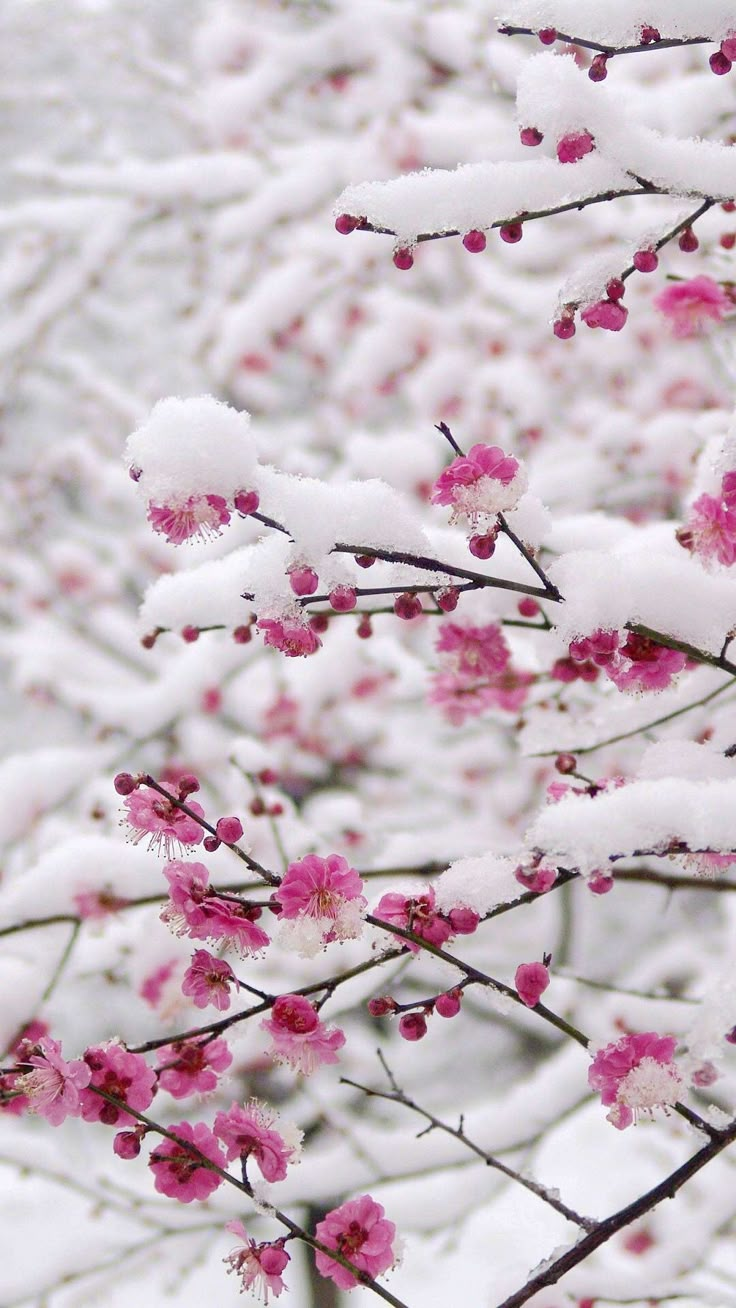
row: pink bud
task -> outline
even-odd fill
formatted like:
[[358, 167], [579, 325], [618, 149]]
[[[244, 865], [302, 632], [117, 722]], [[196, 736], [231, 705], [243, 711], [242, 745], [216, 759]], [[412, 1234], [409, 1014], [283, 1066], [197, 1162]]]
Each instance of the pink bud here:
[[534, 868], [526, 868], [520, 865], [515, 870], [514, 875], [516, 880], [528, 890], [538, 894], [542, 894], [548, 892], [557, 880], [557, 869], [545, 866], [541, 866]]
[[319, 582], [318, 575], [311, 567], [298, 565], [288, 570], [290, 585], [293, 593], [299, 596], [306, 596], [314, 594], [317, 590]]
[[468, 907], [460, 905], [451, 909], [448, 915], [448, 919], [453, 930], [457, 934], [473, 934], [478, 927], [480, 920], [478, 913]]
[[496, 539], [496, 532], [490, 532], [488, 533], [475, 535], [471, 536], [468, 543], [468, 547], [471, 554], [478, 559], [485, 560], [491, 557], [495, 551]]
[[212, 853], [219, 849], [221, 842], [217, 836], [207, 835], [203, 841], [203, 847], [206, 852]]
[[643, 25], [641, 31], [641, 44], [649, 44], [659, 42], [661, 39], [660, 33], [658, 29], [650, 25]]
[[186, 774], [179, 779], [179, 795], [182, 799], [186, 796], [200, 791], [200, 784], [196, 776], [192, 774]]
[[467, 232], [463, 237], [462, 243], [468, 252], [475, 253], [481, 252], [486, 249], [487, 240], [485, 234], [479, 230], [474, 229]]
[[516, 243], [522, 238], [523, 230], [521, 223], [509, 223], [502, 226], [499, 232], [501, 239], [507, 243]]
[[716, 75], [720, 76], [728, 74], [731, 70], [732, 66], [732, 62], [725, 54], [722, 46], [720, 50], [713, 53], [709, 59], [709, 65], [712, 72]]
[[423, 1038], [427, 1032], [427, 1023], [426, 1018], [423, 1013], [415, 1012], [411, 1012], [402, 1016], [399, 1023], [399, 1033], [405, 1040], [412, 1041], [417, 1041]]
[[186, 625], [181, 632], [181, 636], [186, 643], [195, 643], [199, 638], [200, 632], [198, 628], [192, 625]]
[[570, 753], [562, 753], [557, 756], [554, 766], [560, 774], [565, 775], [570, 774], [575, 772], [577, 765], [577, 761], [574, 755]]
[[732, 470], [725, 473], [722, 482], [721, 492], [723, 500], [728, 508], [736, 506], [736, 471]]
[[338, 233], [345, 235], [352, 233], [360, 224], [360, 219], [347, 214], [339, 214], [335, 221], [335, 227]]
[[129, 469], [129, 475], [131, 479], [135, 482], [139, 481], [142, 474], [142, 469], [136, 466], [131, 466]]
[[121, 772], [115, 776], [113, 784], [116, 791], [119, 795], [124, 796], [130, 795], [137, 787], [137, 783], [131, 774]]
[[619, 278], [613, 278], [608, 283], [606, 287], [606, 291], [609, 298], [614, 301], [620, 300], [625, 295], [625, 283]]
[[622, 329], [628, 319], [628, 310], [617, 301], [609, 300], [601, 300], [585, 308], [581, 313], [581, 318], [589, 328], [599, 328], [616, 332]]
[[587, 879], [587, 888], [592, 894], [599, 895], [604, 895], [608, 893], [613, 889], [614, 881], [613, 877], [599, 870], [595, 870]]
[[657, 254], [653, 250], [643, 249], [635, 252], [632, 262], [637, 271], [644, 273], [649, 273], [655, 271], [658, 266], [659, 262]]
[[515, 984], [519, 997], [525, 1005], [531, 1008], [537, 1005], [542, 995], [549, 985], [550, 981], [548, 970], [543, 963], [536, 962], [527, 964], [521, 964], [517, 969], [515, 975]]
[[536, 127], [528, 127], [520, 130], [520, 140], [523, 145], [529, 147], [534, 147], [539, 145], [543, 139], [543, 135]]
[[557, 40], [557, 31], [553, 28], [545, 28], [538, 31], [538, 40], [544, 45], [551, 45]]
[[572, 317], [564, 317], [555, 321], [553, 325], [553, 332], [556, 337], [563, 340], [569, 339], [575, 335], [576, 331], [575, 323]]
[[141, 1142], [138, 1134], [134, 1131], [121, 1131], [114, 1136], [113, 1143], [113, 1151], [120, 1158], [126, 1160], [131, 1160], [135, 1158], [140, 1154]]
[[356, 635], [361, 639], [367, 639], [371, 638], [373, 634], [373, 630], [369, 615], [363, 614], [356, 630]]
[[442, 611], [447, 613], [452, 612], [456, 609], [459, 598], [459, 591], [454, 587], [449, 587], [438, 592], [436, 598], [437, 607]]
[[720, 48], [725, 57], [732, 62], [736, 62], [736, 36], [732, 33], [721, 42]]
[[596, 148], [593, 136], [586, 130], [568, 133], [559, 140], [557, 146], [557, 157], [560, 163], [573, 163], [578, 161]]
[[279, 779], [279, 773], [272, 768], [267, 767], [260, 770], [258, 774], [258, 779], [262, 785], [274, 785], [278, 783]]
[[246, 516], [256, 512], [260, 502], [258, 492], [251, 490], [239, 490], [234, 497], [234, 507], [240, 513]]
[[719, 243], [721, 247], [728, 250], [733, 249], [736, 244], [736, 233], [732, 232], [723, 232], [719, 238]]
[[524, 597], [517, 603], [517, 608], [520, 615], [526, 618], [533, 618], [540, 611], [537, 603], [532, 597]]
[[422, 612], [422, 604], [418, 595], [407, 592], [397, 596], [394, 602], [394, 612], [400, 618], [408, 621], [417, 618]]
[[328, 615], [321, 613], [314, 613], [309, 620], [309, 627], [316, 633], [323, 633], [328, 629], [329, 623]]
[[390, 996], [381, 996], [370, 999], [367, 1006], [369, 1013], [375, 1017], [379, 1017], [387, 1015], [394, 1012], [396, 1008], [396, 1001]]
[[724, 1038], [727, 1042], [732, 1044], [736, 1044], [736, 1025], [732, 1029], [725, 1034]]
[[412, 252], [409, 248], [403, 247], [396, 250], [393, 256], [393, 262], [396, 268], [402, 270], [408, 270], [413, 266], [414, 260]]
[[250, 626], [240, 625], [234, 629], [232, 635], [235, 642], [243, 644], [249, 643], [252, 639], [252, 631]]
[[376, 558], [371, 555], [355, 555], [355, 563], [362, 568], [366, 569], [372, 567], [376, 562]]
[[699, 247], [699, 241], [691, 227], [687, 227], [681, 234], [678, 241], [678, 245], [681, 251], [688, 253], [696, 251]]
[[449, 1019], [457, 1015], [461, 1008], [461, 1001], [462, 991], [455, 989], [438, 996], [435, 1002], [435, 1010], [441, 1017]]
[[356, 592], [353, 588], [346, 585], [339, 585], [332, 590], [329, 594], [329, 601], [333, 609], [337, 612], [348, 612], [355, 608], [357, 603], [357, 597]]
[[216, 833], [218, 838], [222, 843], [229, 844], [233, 844], [240, 840], [243, 835], [243, 828], [239, 819], [235, 816], [227, 816], [219, 819], [216, 825]]
[[693, 1071], [691, 1079], [693, 1085], [699, 1087], [707, 1087], [715, 1083], [719, 1078], [719, 1072], [712, 1062], [706, 1061]]
[[600, 53], [592, 59], [588, 74], [589, 79], [594, 82], [600, 82], [606, 79], [607, 75], [607, 55]]

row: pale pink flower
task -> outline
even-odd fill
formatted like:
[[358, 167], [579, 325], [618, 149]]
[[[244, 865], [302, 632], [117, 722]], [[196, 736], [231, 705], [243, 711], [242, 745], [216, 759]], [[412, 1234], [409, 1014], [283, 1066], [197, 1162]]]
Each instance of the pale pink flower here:
[[322, 925], [322, 943], [326, 944], [333, 940], [358, 937], [362, 929], [362, 917], [367, 901], [362, 894], [363, 883], [357, 872], [349, 866], [345, 858], [338, 855], [329, 855], [326, 859], [315, 855], [308, 855], [303, 859], [290, 864], [274, 896], [281, 908], [281, 920], [310, 918]]
[[714, 851], [697, 853], [690, 853], [680, 857], [684, 867], [693, 872], [694, 875], [709, 879], [713, 879], [717, 873], [731, 868], [736, 862], [736, 855], [731, 853], [721, 853]]
[[[321, 1243], [341, 1254], [359, 1270], [375, 1278], [393, 1266], [396, 1259], [394, 1247], [396, 1228], [394, 1223], [385, 1218], [385, 1209], [368, 1195], [362, 1195], [329, 1212], [317, 1225], [314, 1235]], [[332, 1279], [340, 1289], [351, 1289], [359, 1282], [354, 1274], [323, 1252], [315, 1251], [316, 1268], [322, 1276]]]
[[515, 713], [519, 712], [525, 703], [528, 696], [529, 689], [536, 679], [535, 674], [510, 667], [493, 677], [486, 688], [486, 702], [492, 707]]
[[[204, 836], [202, 825], [156, 791], [146, 788], [134, 790], [123, 802], [127, 811], [126, 819], [133, 833], [133, 843], [138, 843], [146, 834], [150, 835], [149, 847], [164, 855], [168, 859], [183, 846], [199, 844]], [[204, 817], [204, 809], [189, 798], [187, 806], [200, 817]], [[173, 786], [165, 785], [164, 789], [173, 797], [179, 797]]]
[[271, 1035], [272, 1045], [268, 1052], [277, 1061], [284, 1062], [303, 1075], [311, 1075], [319, 1065], [338, 1063], [337, 1051], [346, 1043], [344, 1033], [337, 1027], [326, 1027], [322, 1022], [314, 1005], [305, 997], [298, 995], [283, 995], [278, 997], [273, 1005], [270, 1018], [261, 1021], [261, 1027]]
[[[82, 1056], [91, 1073], [89, 1085], [116, 1097], [138, 1112], [144, 1112], [152, 1102], [156, 1086], [156, 1076], [142, 1055], [129, 1053], [119, 1041], [111, 1041], [102, 1045], [88, 1048]], [[112, 1104], [89, 1088], [81, 1091], [80, 1098], [82, 1118], [87, 1122], [99, 1121], [107, 1125], [120, 1126], [132, 1125], [136, 1120], [123, 1110]]]
[[256, 1243], [249, 1238], [241, 1221], [235, 1219], [226, 1223], [225, 1228], [243, 1242], [222, 1260], [228, 1265], [228, 1273], [233, 1271], [241, 1278], [242, 1290], [252, 1290], [258, 1299], [263, 1298], [264, 1305], [268, 1305], [270, 1292], [277, 1298], [285, 1288], [282, 1275], [291, 1258], [280, 1243]]
[[[14, 1058], [19, 1065], [26, 1062], [41, 1038], [48, 1034], [49, 1029], [46, 1023], [34, 1018], [24, 1026], [8, 1048], [8, 1058]], [[17, 1081], [20, 1073], [8, 1073], [0, 1076], [0, 1111], [6, 1111], [18, 1116], [28, 1109], [28, 1100], [26, 1095], [20, 1093], [17, 1088]], [[3, 1094], [13, 1096], [3, 1100]]]
[[551, 983], [548, 970], [544, 963], [534, 962], [519, 965], [515, 974], [515, 984], [518, 995], [525, 1005], [532, 1008], [538, 1004], [541, 996]]
[[115, 895], [110, 891], [102, 890], [89, 890], [76, 893], [72, 898], [79, 917], [87, 921], [100, 920], [123, 908], [130, 902], [126, 899]]
[[556, 151], [559, 162], [564, 164], [577, 162], [586, 155], [595, 149], [594, 138], [587, 129], [566, 134], [558, 141]]
[[217, 495], [196, 495], [183, 500], [161, 505], [149, 503], [147, 516], [153, 530], [164, 535], [170, 543], [177, 545], [198, 536], [205, 539], [219, 535], [223, 526], [230, 522], [230, 514], [225, 499]]
[[673, 1060], [677, 1040], [672, 1037], [664, 1037], [652, 1032], [629, 1034], [606, 1046], [595, 1055], [588, 1073], [588, 1082], [593, 1090], [600, 1091], [602, 1105], [612, 1107], [607, 1119], [618, 1129], [625, 1129], [641, 1114], [650, 1115], [655, 1107], [667, 1107], [675, 1104], [682, 1082]]
[[440, 626], [436, 647], [439, 653], [450, 656], [442, 661], [457, 674], [470, 678], [491, 677], [507, 668], [510, 658], [510, 651], [498, 624], [489, 624], [481, 627], [467, 626], [447, 621]]
[[573, 662], [591, 662], [597, 666], [605, 668], [615, 660], [619, 645], [619, 637], [618, 632], [611, 630], [605, 630], [598, 628], [590, 636], [578, 638], [569, 644], [569, 655]]
[[170, 960], [159, 966], [151, 973], [145, 977], [139, 988], [139, 994], [149, 1006], [155, 1008], [160, 1002], [164, 994], [166, 984], [171, 978], [177, 967], [177, 960]]
[[[222, 1182], [222, 1177], [206, 1166], [200, 1155], [221, 1168], [225, 1167], [226, 1159], [212, 1131], [203, 1123], [192, 1124], [186, 1121], [169, 1127], [171, 1133], [181, 1138], [182, 1143], [164, 1138], [150, 1155], [149, 1164], [154, 1174], [154, 1183], [156, 1191], [185, 1203], [207, 1199]], [[187, 1148], [188, 1142], [194, 1148]]]
[[219, 1075], [232, 1064], [232, 1055], [226, 1041], [221, 1038], [207, 1041], [176, 1041], [157, 1050], [159, 1074], [159, 1086], [177, 1099], [183, 1098], [193, 1093], [204, 1093], [215, 1089], [218, 1085]]
[[283, 618], [285, 619], [261, 619], [257, 624], [258, 630], [264, 634], [264, 643], [280, 651], [288, 657], [308, 656], [316, 652], [321, 646], [321, 641], [309, 625], [297, 619]]
[[282, 1134], [272, 1128], [277, 1117], [254, 1100], [242, 1107], [234, 1102], [227, 1112], [221, 1111], [217, 1113], [214, 1125], [214, 1133], [224, 1144], [228, 1162], [237, 1159], [244, 1161], [253, 1157], [266, 1181], [273, 1182], [282, 1180], [286, 1177], [288, 1164], [298, 1162], [300, 1150], [299, 1143], [302, 1134], [291, 1127], [289, 1132], [293, 1139], [287, 1141]]
[[431, 677], [428, 699], [429, 703], [437, 706], [452, 725], [460, 726], [469, 718], [479, 716], [494, 705], [487, 683], [468, 683], [453, 672], [440, 672]]
[[653, 298], [653, 303], [668, 320], [673, 334], [676, 338], [685, 338], [702, 334], [709, 319], [720, 322], [731, 305], [731, 301], [719, 284], [708, 276], [700, 275], [692, 279], [668, 285]]
[[233, 970], [227, 962], [212, 955], [207, 950], [199, 949], [194, 951], [191, 962], [182, 980], [182, 993], [191, 998], [197, 1008], [204, 1008], [211, 1004], [221, 1011], [228, 1009], [231, 1003], [230, 988], [233, 984], [237, 989], [239, 984]]
[[91, 1075], [89, 1067], [81, 1060], [65, 1061], [61, 1056], [61, 1043], [48, 1036], [43, 1036], [23, 1058], [23, 1066], [31, 1065], [32, 1070], [18, 1075], [14, 1087], [28, 1098], [28, 1111], [44, 1117], [53, 1125], [59, 1125], [69, 1116], [79, 1116], [81, 1111], [81, 1091], [90, 1083]]
[[432, 494], [432, 503], [452, 506], [451, 522], [466, 516], [474, 525], [480, 517], [494, 517], [501, 511], [513, 508], [526, 489], [527, 482], [526, 475], [518, 460], [504, 452], [500, 447], [477, 444], [470, 449], [468, 455], [456, 457], [435, 481]]
[[712, 496], [704, 493], [693, 503], [683, 531], [683, 543], [703, 560], [707, 562], [713, 559], [725, 566], [731, 566], [736, 560], [736, 508], [728, 507]]
[[678, 673], [682, 671], [688, 661], [685, 654], [662, 645], [631, 632], [620, 650], [620, 661], [618, 666], [608, 666], [606, 670], [610, 678], [620, 690], [629, 691], [651, 690], [658, 691], [668, 688]]
[[170, 898], [159, 915], [176, 935], [189, 935], [191, 939], [220, 941], [238, 949], [244, 955], [257, 953], [270, 943], [270, 937], [255, 923], [261, 912], [260, 908], [237, 900], [221, 898], [209, 885], [209, 872], [203, 864], [172, 861], [164, 869], [164, 874], [169, 882]]
[[[438, 947], [442, 947], [453, 934], [453, 929], [447, 919], [436, 909], [434, 888], [430, 886], [427, 890], [413, 897], [406, 896], [398, 892], [388, 892], [381, 897], [375, 911], [375, 916], [383, 921], [410, 931], [419, 937]], [[420, 946], [412, 941], [402, 941], [413, 952], [418, 952]]]

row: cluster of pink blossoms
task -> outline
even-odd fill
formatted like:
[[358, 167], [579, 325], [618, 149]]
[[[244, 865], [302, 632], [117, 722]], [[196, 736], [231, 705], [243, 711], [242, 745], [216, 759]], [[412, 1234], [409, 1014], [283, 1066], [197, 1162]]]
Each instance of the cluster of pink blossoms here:
[[[160, 505], [150, 502], [148, 506], [147, 517], [154, 531], [164, 535], [169, 542], [176, 545], [198, 537], [206, 539], [218, 536], [224, 527], [228, 525], [233, 511], [246, 516], [257, 511], [259, 504], [258, 492], [241, 490], [235, 494], [231, 503], [222, 496], [214, 494], [198, 494]], [[137, 470], [133, 469], [131, 475]]]
[[680, 545], [696, 554], [705, 564], [715, 561], [724, 566], [732, 566], [736, 560], [736, 471], [729, 471], [723, 477], [720, 497], [703, 493], [692, 504], [688, 518], [683, 528], [679, 529], [676, 534]]
[[479, 627], [451, 622], [440, 626], [436, 647], [441, 656], [441, 669], [431, 679], [429, 702], [438, 706], [453, 725], [462, 725], [467, 718], [477, 716], [493, 707], [517, 713], [524, 703], [534, 678], [533, 674], [515, 670], [510, 665], [510, 651], [499, 626], [495, 623]]
[[670, 284], [654, 297], [653, 303], [668, 321], [673, 335], [678, 339], [701, 335], [709, 321], [720, 322], [728, 310], [733, 308], [733, 301], [716, 281], [705, 275], [700, 275], [695, 278]]
[[468, 454], [456, 457], [434, 482], [431, 503], [452, 506], [451, 522], [465, 518], [475, 525], [481, 518], [495, 518], [499, 512], [514, 508], [527, 486], [526, 473], [517, 459], [505, 453], [500, 447], [477, 444], [471, 448]]
[[590, 664], [603, 669], [620, 691], [658, 691], [668, 688], [687, 663], [687, 655], [634, 633], [624, 633], [625, 640], [618, 631], [597, 629], [590, 636], [571, 641], [568, 655], [573, 663]]
[[[385, 1218], [385, 1209], [368, 1195], [362, 1195], [331, 1211], [316, 1227], [315, 1236], [322, 1244], [342, 1255], [358, 1269], [374, 1279], [395, 1264], [397, 1255], [395, 1250], [396, 1228], [394, 1223]], [[325, 1277], [333, 1280], [340, 1289], [351, 1289], [359, 1283], [353, 1273], [325, 1253], [318, 1250], [315, 1256], [317, 1270]]]
[[144, 1112], [152, 1102], [156, 1089], [156, 1074], [141, 1055], [128, 1052], [120, 1042], [113, 1040], [101, 1045], [88, 1048], [83, 1055], [84, 1062], [90, 1070], [89, 1088], [80, 1091], [80, 1106], [82, 1119], [90, 1123], [98, 1121], [111, 1126], [135, 1125], [135, 1118], [93, 1091], [98, 1089], [121, 1100], [137, 1112]]
[[172, 861], [163, 870], [169, 884], [171, 896], [159, 915], [176, 935], [187, 935], [193, 939], [226, 943], [244, 955], [258, 953], [270, 943], [270, 938], [257, 924], [256, 920], [261, 914], [260, 908], [235, 899], [222, 897], [210, 887], [208, 870], [203, 864]]
[[673, 1061], [677, 1040], [672, 1037], [664, 1037], [652, 1032], [629, 1034], [599, 1050], [593, 1060], [588, 1073], [589, 1084], [593, 1090], [600, 1091], [602, 1104], [611, 1108], [606, 1118], [619, 1130], [627, 1128], [641, 1114], [651, 1115], [652, 1109], [676, 1104], [682, 1081]]
[[220, 1038], [203, 1041], [178, 1040], [157, 1050], [159, 1086], [178, 1100], [195, 1093], [206, 1093], [217, 1088], [220, 1074], [232, 1064], [232, 1055], [226, 1041]]
[[[422, 940], [441, 948], [456, 934], [473, 934], [477, 928], [480, 920], [478, 913], [468, 907], [458, 906], [445, 913], [437, 909], [434, 887], [429, 886], [427, 890], [416, 896], [406, 896], [398, 892], [389, 892], [383, 895], [376, 906], [375, 916], [385, 922], [411, 932]], [[406, 940], [405, 945], [413, 952], [418, 952], [420, 947], [416, 942]]]
[[224, 1169], [227, 1160], [213, 1132], [203, 1123], [192, 1124], [186, 1120], [167, 1129], [179, 1139], [175, 1140], [164, 1138], [149, 1155], [149, 1164], [154, 1176], [154, 1188], [160, 1193], [184, 1203], [206, 1200], [222, 1182], [222, 1177], [206, 1165], [201, 1155], [220, 1169]]
[[[149, 846], [169, 859], [184, 846], [197, 845], [203, 840], [204, 831], [199, 822], [153, 789], [141, 788], [134, 790], [124, 798], [124, 805], [127, 811], [126, 819], [133, 833], [132, 838], [136, 844], [146, 835], [150, 835]], [[204, 809], [197, 803], [188, 798], [187, 805], [199, 817], [204, 818]], [[163, 785], [164, 789], [174, 798], [181, 798], [180, 793], [171, 785]]]
[[304, 859], [290, 863], [274, 896], [282, 926], [279, 939], [310, 957], [330, 942], [360, 937], [364, 914], [367, 902], [362, 893], [364, 884], [358, 874], [341, 855], [330, 855], [326, 858], [308, 854]]
[[283, 995], [278, 997], [273, 1005], [270, 1018], [264, 1019], [261, 1023], [262, 1028], [270, 1034], [272, 1043], [268, 1054], [277, 1061], [286, 1063], [302, 1075], [311, 1075], [320, 1064], [335, 1064], [338, 1060], [337, 1052], [345, 1043], [344, 1033], [338, 1027], [326, 1027], [319, 1017], [317, 1010], [309, 1000], [299, 995]]

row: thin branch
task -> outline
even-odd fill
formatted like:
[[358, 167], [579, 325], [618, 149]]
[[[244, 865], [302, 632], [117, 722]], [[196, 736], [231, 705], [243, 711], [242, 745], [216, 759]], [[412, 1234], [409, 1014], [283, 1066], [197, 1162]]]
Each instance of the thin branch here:
[[[585, 38], [580, 38], [556, 31], [556, 41], [602, 53], [610, 57], [627, 54], [647, 52], [700, 44], [714, 44], [713, 38], [704, 37], [684, 38], [666, 38], [651, 42], [618, 47], [601, 43]], [[517, 35], [538, 36], [538, 29], [503, 24], [497, 29], [500, 35], [512, 36]]]

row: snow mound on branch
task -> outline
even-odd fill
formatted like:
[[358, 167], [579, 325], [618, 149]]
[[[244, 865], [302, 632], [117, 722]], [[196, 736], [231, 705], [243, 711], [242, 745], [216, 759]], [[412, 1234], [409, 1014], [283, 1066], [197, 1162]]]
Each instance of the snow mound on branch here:
[[187, 625], [203, 628], [222, 625], [231, 628], [247, 622], [253, 610], [253, 605], [242, 598], [241, 593], [245, 588], [258, 552], [258, 546], [245, 546], [233, 551], [223, 558], [206, 561], [182, 572], [160, 576], [146, 591], [140, 610], [140, 619], [146, 631], [156, 628], [178, 630]]
[[480, 857], [464, 858], [452, 864], [435, 883], [436, 901], [439, 908], [445, 911], [460, 905], [474, 909], [481, 916], [501, 903], [518, 898], [524, 889], [515, 879], [513, 873], [516, 863], [509, 858], [489, 854]]
[[586, 0], [584, 5], [578, 0], [507, 0], [496, 17], [499, 24], [529, 27], [536, 31], [551, 27], [567, 35], [613, 45], [639, 44], [642, 26], [648, 25], [658, 28], [663, 39], [705, 37], [720, 41], [734, 27], [734, 10], [731, 0], [703, 0], [698, 4], [662, 0]]
[[250, 429], [250, 415], [208, 396], [185, 399], [170, 397], [158, 402], [143, 425], [129, 436], [126, 446], [126, 462], [142, 471], [138, 484], [146, 498], [160, 504], [207, 494], [231, 498], [237, 491], [252, 488], [256, 466], [256, 448]]

